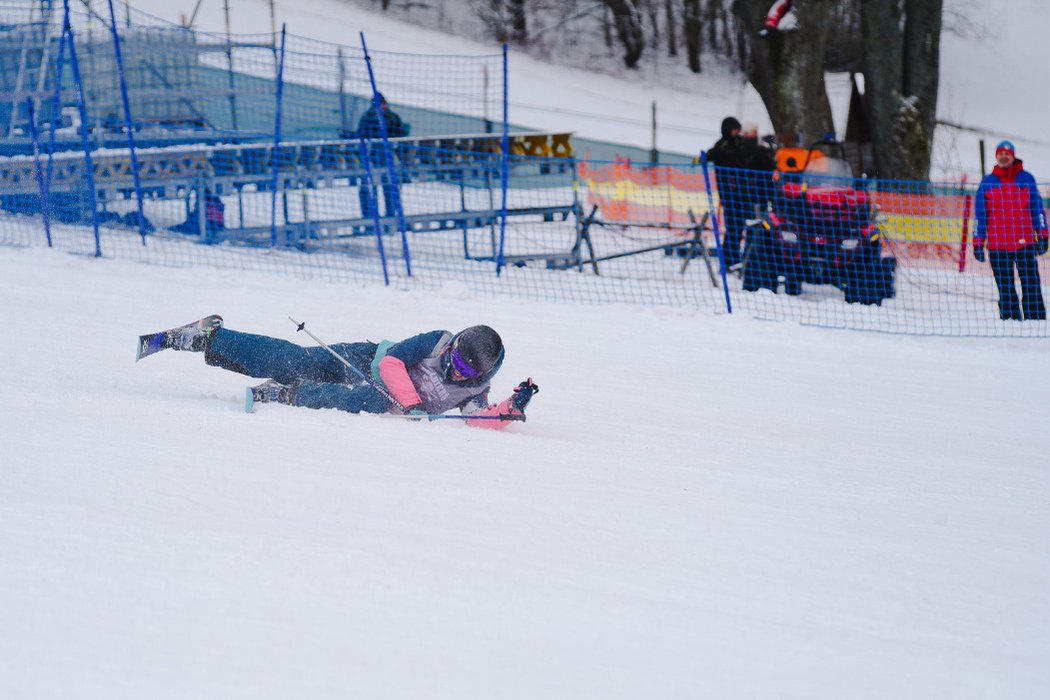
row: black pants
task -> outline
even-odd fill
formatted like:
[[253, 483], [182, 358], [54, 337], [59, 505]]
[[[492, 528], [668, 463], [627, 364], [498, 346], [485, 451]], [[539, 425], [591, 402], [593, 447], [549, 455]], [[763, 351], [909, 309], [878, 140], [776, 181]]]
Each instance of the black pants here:
[[[1005, 320], [1046, 320], [1046, 311], [1042, 295], [1035, 246], [1028, 246], [1015, 251], [989, 250], [989, 260], [998, 289], [1000, 317]], [[1019, 301], [1014, 282], [1014, 271], [1015, 267], [1020, 280], [1021, 292]]]
[[726, 267], [734, 265], [741, 261], [741, 250], [742, 232], [746, 225], [746, 220], [754, 216], [752, 208], [744, 198], [735, 193], [725, 193], [723, 203], [723, 235], [722, 244]]
[[398, 185], [389, 181], [388, 175], [384, 172], [379, 177], [383, 196], [385, 213], [379, 212], [373, 191], [362, 182], [358, 192], [362, 218], [371, 219], [376, 213], [381, 216], [392, 217], [397, 214], [397, 207], [400, 202], [400, 190]]

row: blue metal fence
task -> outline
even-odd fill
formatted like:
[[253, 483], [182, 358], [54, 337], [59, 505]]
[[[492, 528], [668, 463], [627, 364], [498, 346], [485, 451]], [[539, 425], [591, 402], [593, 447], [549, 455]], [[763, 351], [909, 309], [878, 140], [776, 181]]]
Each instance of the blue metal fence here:
[[569, 134], [513, 130], [507, 119], [506, 56], [424, 56], [369, 52], [362, 35], [360, 47], [333, 46], [292, 36], [215, 37], [161, 24], [124, 7], [102, 19], [64, 3], [61, 10], [28, 12], [0, 30], [0, 92], [9, 99], [0, 110], [0, 245], [49, 245], [61, 250], [181, 266], [202, 265], [419, 288], [459, 280], [481, 291], [554, 301], [677, 305], [831, 327], [913, 334], [1048, 337], [1041, 291], [1050, 271], [1042, 251], [1044, 186], [1022, 192], [1032, 206], [989, 222], [1004, 191], [958, 183], [896, 182], [854, 179], [833, 154], [816, 149], [799, 167], [772, 171], [715, 171], [702, 163], [657, 166], [577, 159]]

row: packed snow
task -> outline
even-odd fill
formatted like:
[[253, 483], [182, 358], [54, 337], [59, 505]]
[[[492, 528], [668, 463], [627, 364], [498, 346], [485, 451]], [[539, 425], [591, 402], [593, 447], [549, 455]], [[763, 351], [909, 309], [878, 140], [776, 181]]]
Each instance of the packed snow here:
[[[0, 697], [21, 698], [806, 698], [1042, 698], [1050, 684], [1050, 491], [1045, 424], [1049, 382], [1045, 340], [936, 338], [835, 331], [682, 309], [548, 304], [493, 298], [451, 280], [437, 292], [409, 292], [210, 269], [179, 269], [0, 246], [1, 353], [7, 360], [0, 406]], [[134, 363], [136, 336], [211, 314], [222, 313], [228, 327], [309, 343], [286, 317], [295, 316], [325, 341], [399, 339], [422, 331], [488, 322], [504, 336], [508, 357], [492, 388], [497, 399], [529, 375], [541, 386], [524, 422], [501, 432], [476, 429], [452, 421], [418, 422], [268, 404], [244, 413], [244, 388], [259, 381], [204, 365], [200, 355], [167, 351]], [[336, 5], [312, 0], [277, 8], [318, 35]], [[396, 24], [417, 50], [438, 52], [465, 43]], [[553, 89], [522, 99], [569, 99], [574, 73], [538, 74]], [[347, 6], [377, 45], [387, 19]], [[238, 2], [237, 24], [268, 20], [264, 3]], [[724, 100], [703, 105], [714, 124], [732, 107]], [[620, 82], [619, 95], [648, 99], [642, 86]], [[187, 1], [135, 5], [175, 14]], [[1008, 114], [1020, 122], [1034, 116], [1014, 106]]]
[[[1043, 420], [1049, 387], [1042, 341], [933, 339], [830, 331], [689, 312], [493, 301], [452, 284], [436, 295], [199, 270], [184, 270], [3, 247], [0, 251], [0, 288], [6, 301], [0, 349], [10, 365], [0, 400], [4, 484], [0, 492], [0, 694], [6, 697], [779, 697], [816, 698], [1041, 697], [1050, 680], [1048, 479]], [[500, 398], [528, 375], [541, 386], [524, 422], [502, 432], [268, 404], [243, 413], [247, 377], [205, 366], [199, 354], [167, 352], [133, 363], [137, 335], [190, 321], [216, 311], [230, 327], [308, 343], [286, 318], [293, 314], [325, 341], [396, 339], [426, 330], [489, 323], [502, 333], [509, 352], [493, 391]]]

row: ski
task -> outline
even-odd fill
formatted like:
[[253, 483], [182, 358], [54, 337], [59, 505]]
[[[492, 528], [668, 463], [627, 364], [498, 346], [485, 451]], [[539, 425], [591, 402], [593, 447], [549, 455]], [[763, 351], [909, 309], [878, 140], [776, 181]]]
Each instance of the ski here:
[[144, 335], [139, 336], [137, 348], [136, 362], [146, 357], [165, 349], [186, 350], [191, 350], [193, 340], [199, 338], [206, 338], [213, 332], [222, 326], [223, 322], [220, 315], [210, 315], [187, 325]]
[[[516, 421], [524, 422], [526, 418], [524, 414], [502, 414], [483, 416], [432, 414], [422, 414], [418, 415], [406, 414], [366, 414], [370, 415], [380, 415], [385, 417], [419, 421], [424, 420], [428, 421], [443, 420], [483, 420]], [[269, 400], [260, 394], [262, 387], [247, 387], [245, 395], [245, 413], [254, 413], [254, 404], [259, 400], [265, 403]]]

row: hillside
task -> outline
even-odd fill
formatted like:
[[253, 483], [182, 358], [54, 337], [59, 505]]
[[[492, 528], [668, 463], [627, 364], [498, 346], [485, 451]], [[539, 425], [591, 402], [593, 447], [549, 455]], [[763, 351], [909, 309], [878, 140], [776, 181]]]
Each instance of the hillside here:
[[[512, 51], [510, 63], [511, 121], [546, 130], [572, 130], [587, 137], [647, 148], [651, 145], [650, 107], [655, 100], [658, 110], [658, 148], [691, 155], [716, 140], [719, 122], [729, 113], [759, 124], [764, 131], [771, 127], [757, 94], [732, 67], [713, 57], [705, 57], [703, 74], [693, 76], [685, 67], [665, 61], [645, 64], [638, 72], [620, 68], [614, 57], [596, 61], [591, 70], [562, 66]], [[1046, 13], [1040, 0], [945, 0], [946, 31], [942, 38], [939, 119], [967, 128], [939, 128], [935, 141], [933, 177], [954, 179], [965, 173], [973, 180], [979, 173], [978, 140], [984, 138], [990, 163], [992, 147], [1002, 138], [1013, 138], [1028, 168], [1042, 178], [1050, 178], [1050, 137], [1045, 136], [1046, 92], [1033, 83], [1029, 67], [1050, 64], [1050, 47], [1041, 37], [1041, 23], [1033, 20]], [[327, 41], [357, 45], [359, 32], [365, 32], [371, 49], [417, 53], [489, 53], [494, 46], [480, 39], [457, 36], [399, 21], [397, 12], [382, 13], [375, 4], [327, 0], [305, 0], [287, 3], [275, 0], [275, 17], [293, 33]], [[230, 0], [234, 33], [269, 32], [272, 23], [266, 0]], [[133, 6], [174, 23], [193, 14], [196, 0], [142, 0]], [[839, 130], [843, 129], [849, 93], [847, 76], [828, 75], [827, 86]], [[195, 27], [220, 33], [224, 26], [222, 3], [202, 3], [196, 14]], [[606, 51], [598, 36], [580, 50], [591, 57]], [[462, 3], [449, 0], [434, 4], [452, 17]]]
[[[1042, 699], [1050, 686], [1049, 495], [1044, 417], [1050, 388], [1045, 339], [932, 337], [832, 330], [677, 307], [540, 303], [498, 296], [451, 278], [435, 289], [332, 284], [278, 273], [280, 251], [257, 251], [264, 273], [220, 268], [229, 247], [190, 244], [198, 266], [181, 268], [0, 245], [0, 352], [5, 360], [0, 413], [0, 698], [103, 700], [421, 698], [904, 700]], [[227, 328], [308, 344], [287, 318], [294, 315], [325, 341], [403, 339], [419, 332], [488, 323], [501, 332], [508, 354], [490, 395], [500, 400], [528, 376], [541, 386], [524, 422], [497, 433], [449, 421], [424, 422], [269, 404], [244, 413], [244, 389], [260, 380], [205, 365], [200, 354], [167, 351], [135, 363], [136, 337], [214, 313], [223, 314]], [[629, 141], [638, 129], [627, 117], [653, 95], [678, 107], [682, 125], [717, 123], [726, 110], [748, 114], [730, 99], [731, 73], [688, 91], [559, 67], [517, 55], [512, 58], [516, 121]], [[362, 29], [377, 48], [436, 52], [492, 49], [350, 7], [306, 0], [277, 8], [296, 32], [351, 43]], [[268, 28], [266, 4], [239, 0], [234, 21], [243, 32]], [[559, 291], [579, 299], [590, 277], [562, 269]], [[194, 2], [143, 0], [175, 19]], [[207, 3], [197, 21], [222, 27], [221, 4]], [[1011, 118], [1028, 120], [1020, 93]]]

